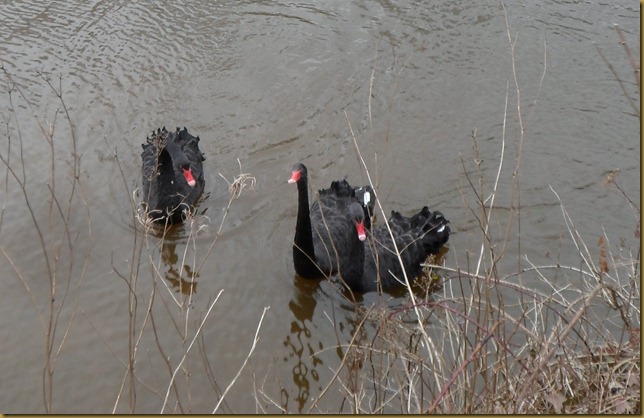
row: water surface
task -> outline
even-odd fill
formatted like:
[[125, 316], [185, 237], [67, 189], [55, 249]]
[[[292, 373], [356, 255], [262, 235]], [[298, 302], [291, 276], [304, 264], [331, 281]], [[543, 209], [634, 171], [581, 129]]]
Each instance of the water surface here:
[[[53, 412], [211, 412], [248, 355], [264, 307], [270, 307], [262, 321], [257, 348], [218, 411], [231, 412], [306, 412], [341, 364], [339, 345], [348, 343], [360, 319], [335, 285], [295, 279], [290, 255], [296, 212], [296, 191], [286, 183], [294, 162], [308, 164], [312, 191], [346, 176], [355, 185], [368, 182], [351, 135], [351, 130], [374, 179], [384, 209], [409, 213], [426, 205], [444, 212], [454, 231], [443, 263], [450, 268], [463, 267], [479, 252], [481, 237], [473, 192], [465, 172], [478, 185], [472, 136], [474, 130], [487, 192], [491, 190], [506, 141], [492, 231], [500, 237], [513, 204], [520, 203], [521, 216], [508, 233], [512, 240], [500, 264], [509, 274], [526, 265], [519, 255], [538, 265], [558, 263], [579, 266], [579, 254], [569, 243], [556, 190], [584, 238], [593, 245], [605, 231], [614, 247], [636, 248], [635, 229], [638, 218], [626, 201], [601, 183], [610, 170], [620, 169], [619, 182], [634, 202], [640, 200], [639, 120], [598, 49], [606, 56], [639, 110], [639, 96], [628, 61], [614, 27], [619, 26], [639, 58], [639, 9], [629, 2], [526, 2], [502, 7], [501, 3], [458, 1], [429, 4], [408, 1], [302, 2], [228, 1], [134, 2], [93, 0], [56, 2], [14, 1], [0, 9], [0, 59], [5, 71], [0, 106], [6, 135], [0, 148], [21, 183], [3, 166], [0, 250], [2, 341], [0, 408], [7, 413], [44, 413], [43, 380], [52, 278], [57, 278], [53, 314], [59, 316], [53, 352], [57, 351], [51, 404]], [[178, 226], [168, 236], [142, 235], [136, 216], [136, 190], [140, 185], [140, 146], [149, 132], [159, 127], [185, 127], [200, 138], [205, 155], [206, 189], [195, 225]], [[255, 178], [230, 205], [227, 186], [241, 172]], [[341, 395], [336, 388], [319, 402], [314, 411], [337, 412]], [[75, 153], [80, 158], [70, 214], [66, 215]], [[522, 143], [512, 58], [514, 54], [525, 135]], [[512, 174], [520, 151], [518, 199], [512, 192]], [[125, 367], [135, 351], [136, 382], [132, 383]], [[171, 387], [170, 380], [188, 346], [190, 350]], [[540, 288], [542, 282], [526, 275], [526, 283]], [[65, 118], [63, 102], [70, 114], [74, 137]], [[404, 302], [404, 295], [394, 295], [393, 306]], [[572, 279], [559, 277], [555, 283], [563, 287]], [[364, 302], [380, 300], [374, 295], [365, 295]], [[506, 14], [515, 48], [509, 42]]]

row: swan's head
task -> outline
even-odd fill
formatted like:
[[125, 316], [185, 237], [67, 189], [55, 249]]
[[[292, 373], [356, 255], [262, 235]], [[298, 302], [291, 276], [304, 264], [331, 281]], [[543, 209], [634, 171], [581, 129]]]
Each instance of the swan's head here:
[[296, 163], [293, 167], [291, 176], [289, 180], [288, 181], [289, 184], [293, 184], [298, 182], [302, 179], [307, 177], [307, 170], [305, 166], [301, 163]]
[[366, 231], [365, 224], [364, 211], [361, 205], [357, 202], [353, 202], [349, 207], [349, 212], [351, 220], [354, 222], [359, 241], [364, 241], [366, 238]]

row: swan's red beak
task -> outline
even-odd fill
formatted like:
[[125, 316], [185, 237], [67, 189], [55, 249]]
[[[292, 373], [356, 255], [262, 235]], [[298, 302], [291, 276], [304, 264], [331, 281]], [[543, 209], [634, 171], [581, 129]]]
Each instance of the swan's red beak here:
[[356, 228], [358, 235], [358, 237], [360, 241], [364, 241], [366, 238], [366, 233], [364, 224], [364, 220], [360, 221], [356, 221]]
[[189, 186], [194, 187], [196, 183], [196, 182], [193, 176], [192, 172], [190, 168], [183, 168], [183, 173], [186, 180]]
[[292, 173], [291, 177], [288, 181], [289, 184], [297, 183], [300, 179], [301, 175], [301, 171], [299, 170], [293, 170]]

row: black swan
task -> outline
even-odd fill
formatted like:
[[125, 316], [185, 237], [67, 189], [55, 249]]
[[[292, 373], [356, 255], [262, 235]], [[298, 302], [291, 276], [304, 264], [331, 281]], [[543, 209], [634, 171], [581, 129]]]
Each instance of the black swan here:
[[[299, 276], [310, 279], [328, 277], [340, 273], [340, 275], [351, 274], [345, 270], [355, 268], [350, 261], [356, 257], [359, 250], [356, 245], [349, 245], [356, 235], [356, 227], [346, 208], [352, 203], [357, 203], [362, 209], [364, 214], [373, 213], [374, 203], [370, 198], [373, 194], [370, 187], [353, 188], [346, 180], [332, 181], [331, 188], [319, 190], [319, 197], [309, 208], [308, 183], [308, 174], [307, 169], [302, 163], [298, 163], [293, 166], [292, 174], [288, 182], [297, 184], [298, 196], [298, 208], [293, 250], [293, 259], [295, 271]], [[371, 225], [365, 222], [367, 228]]]
[[169, 132], [164, 128], [153, 132], [151, 137], [147, 137], [147, 143], [142, 145], [142, 199], [147, 208], [149, 217], [156, 221], [161, 222], [177, 223], [182, 221], [184, 209], [191, 212], [198, 198], [204, 189], [205, 182], [202, 163], [205, 159], [198, 145], [200, 139], [189, 134], [186, 128], [181, 131], [178, 127], [175, 132]]
[[[350, 274], [345, 274], [343, 278], [345, 283], [352, 291], [361, 292], [367, 292], [379, 290], [389, 290], [401, 286], [397, 278], [403, 281], [404, 277], [399, 260], [396, 254], [391, 236], [385, 224], [370, 231], [367, 240], [355, 232], [350, 245], [358, 246], [359, 252], [353, 252], [353, 264], [360, 267], [349, 270]], [[388, 221], [402, 259], [407, 276], [410, 281], [419, 275], [423, 269], [421, 265], [429, 255], [436, 254], [448, 240], [450, 232], [449, 223], [439, 211], [432, 212], [425, 206], [421, 211], [409, 218], [402, 215], [398, 212], [392, 211], [392, 216]], [[364, 211], [360, 205], [352, 203], [349, 208], [349, 215], [357, 225], [362, 222]]]

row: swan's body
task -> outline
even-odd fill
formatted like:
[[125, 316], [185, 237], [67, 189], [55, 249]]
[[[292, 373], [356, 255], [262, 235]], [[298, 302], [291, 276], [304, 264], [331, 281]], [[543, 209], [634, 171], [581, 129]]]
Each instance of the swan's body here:
[[364, 200], [363, 196], [370, 196], [369, 192], [370, 188], [354, 188], [345, 180], [333, 181], [330, 188], [319, 191], [319, 198], [309, 207], [307, 168], [299, 163], [294, 166], [289, 183], [296, 183], [298, 190], [298, 208], [296, 228], [293, 249], [293, 260], [296, 273], [300, 276], [306, 278], [316, 278], [329, 277], [335, 275], [356, 274], [350, 271], [356, 267], [349, 261], [357, 256], [359, 249], [354, 245], [350, 245], [356, 234], [356, 229], [347, 209], [351, 203], [358, 203], [365, 213], [373, 210], [373, 202]]
[[147, 143], [142, 145], [142, 199], [147, 208], [149, 217], [156, 221], [174, 223], [182, 222], [184, 211], [193, 212], [195, 203], [204, 190], [205, 182], [202, 163], [205, 159], [198, 146], [199, 138], [189, 134], [186, 128], [169, 133], [165, 128], [153, 132], [152, 136], [147, 138]]
[[[365, 292], [380, 290], [389, 290], [400, 286], [404, 279], [403, 271], [394, 247], [392, 238], [386, 225], [382, 225], [369, 232], [366, 240], [358, 239], [354, 232], [352, 242], [359, 250], [353, 253], [353, 264], [360, 267], [351, 269], [351, 273], [343, 276], [344, 282], [352, 291]], [[427, 257], [438, 252], [448, 240], [450, 232], [448, 222], [439, 211], [431, 212], [425, 206], [421, 211], [409, 218], [393, 211], [391, 217], [388, 221], [409, 280], [411, 281], [422, 272], [422, 264]], [[353, 205], [349, 210], [350, 216], [355, 222], [359, 222], [361, 213], [357, 206]]]

